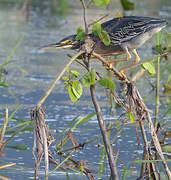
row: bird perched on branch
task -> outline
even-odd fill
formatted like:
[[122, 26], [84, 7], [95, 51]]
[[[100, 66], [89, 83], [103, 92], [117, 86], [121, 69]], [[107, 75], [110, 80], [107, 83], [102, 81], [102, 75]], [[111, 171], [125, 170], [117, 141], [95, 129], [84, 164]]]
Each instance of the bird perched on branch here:
[[[131, 59], [131, 55], [130, 52], [131, 52], [135, 55], [135, 59], [133, 63], [132, 63], [120, 70], [120, 71], [125, 77], [124, 72], [130, 69], [131, 68], [140, 61], [140, 58], [136, 50], [136, 49], [140, 47], [156, 33], [160, 31], [162, 29], [168, 24], [166, 20], [162, 19], [148, 17], [128, 16], [122, 16], [124, 17], [116, 18], [112, 19], [101, 24], [101, 26], [108, 34], [110, 38], [110, 44], [107, 46], [93, 33], [88, 34], [90, 38], [94, 41], [94, 49], [93, 51], [97, 54], [101, 55], [102, 57], [115, 56], [122, 54], [126, 54], [126, 57], [121, 59], [107, 61], [107, 62], [111, 68], [113, 63], [120, 61], [127, 61]], [[75, 34], [73, 35], [67, 36], [67, 37], [56, 43], [45, 46], [41, 49], [50, 49], [67, 48], [73, 50], [80, 50], [81, 47], [84, 43], [84, 39], [83, 41], [77, 40], [76, 36], [78, 36]]]

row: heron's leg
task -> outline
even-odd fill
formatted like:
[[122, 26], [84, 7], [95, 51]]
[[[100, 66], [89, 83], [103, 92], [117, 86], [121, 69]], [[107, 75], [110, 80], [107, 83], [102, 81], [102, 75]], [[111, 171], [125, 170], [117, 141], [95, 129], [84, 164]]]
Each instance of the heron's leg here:
[[109, 69], [111, 69], [113, 64], [117, 62], [123, 61], [127, 61], [131, 59], [131, 55], [128, 50], [129, 49], [125, 48], [126, 57], [124, 58], [112, 60], [105, 61], [109, 64]]
[[124, 73], [126, 71], [130, 69], [137, 64], [138, 64], [138, 63], [140, 60], [140, 58], [135, 48], [133, 51], [132, 51], [135, 56], [135, 58], [134, 62], [125, 67], [120, 70], [120, 73], [124, 76], [125, 76]]

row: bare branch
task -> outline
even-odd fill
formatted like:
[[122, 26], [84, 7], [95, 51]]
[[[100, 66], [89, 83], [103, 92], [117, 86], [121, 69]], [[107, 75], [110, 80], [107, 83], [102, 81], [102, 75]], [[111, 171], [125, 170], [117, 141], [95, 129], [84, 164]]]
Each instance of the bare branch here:
[[85, 1], [84, 0], [80, 0], [82, 4], [83, 8], [83, 15], [84, 19], [85, 31], [86, 35], [88, 35], [88, 28], [86, 18], [86, 8]]

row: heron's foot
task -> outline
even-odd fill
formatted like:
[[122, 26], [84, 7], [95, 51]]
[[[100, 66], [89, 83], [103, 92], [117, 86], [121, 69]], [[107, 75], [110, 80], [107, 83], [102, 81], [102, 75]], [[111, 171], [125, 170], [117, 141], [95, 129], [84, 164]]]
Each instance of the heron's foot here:
[[108, 61], [104, 61], [106, 62], [101, 64], [107, 69], [105, 70], [109, 70], [108, 71], [112, 69], [112, 64], [108, 63]]
[[124, 71], [120, 70], [120, 74], [122, 75], [122, 81], [125, 82], [127, 78], [125, 74], [124, 75]]

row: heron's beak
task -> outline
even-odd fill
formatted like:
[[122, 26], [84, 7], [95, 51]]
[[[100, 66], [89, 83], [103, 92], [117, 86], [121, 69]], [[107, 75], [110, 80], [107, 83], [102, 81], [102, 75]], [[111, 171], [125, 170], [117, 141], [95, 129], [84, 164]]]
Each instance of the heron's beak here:
[[46, 45], [42, 47], [38, 48], [41, 50], [49, 50], [53, 49], [66, 48], [71, 48], [72, 46], [72, 44], [68, 44], [60, 43], [61, 42], [57, 43]]

